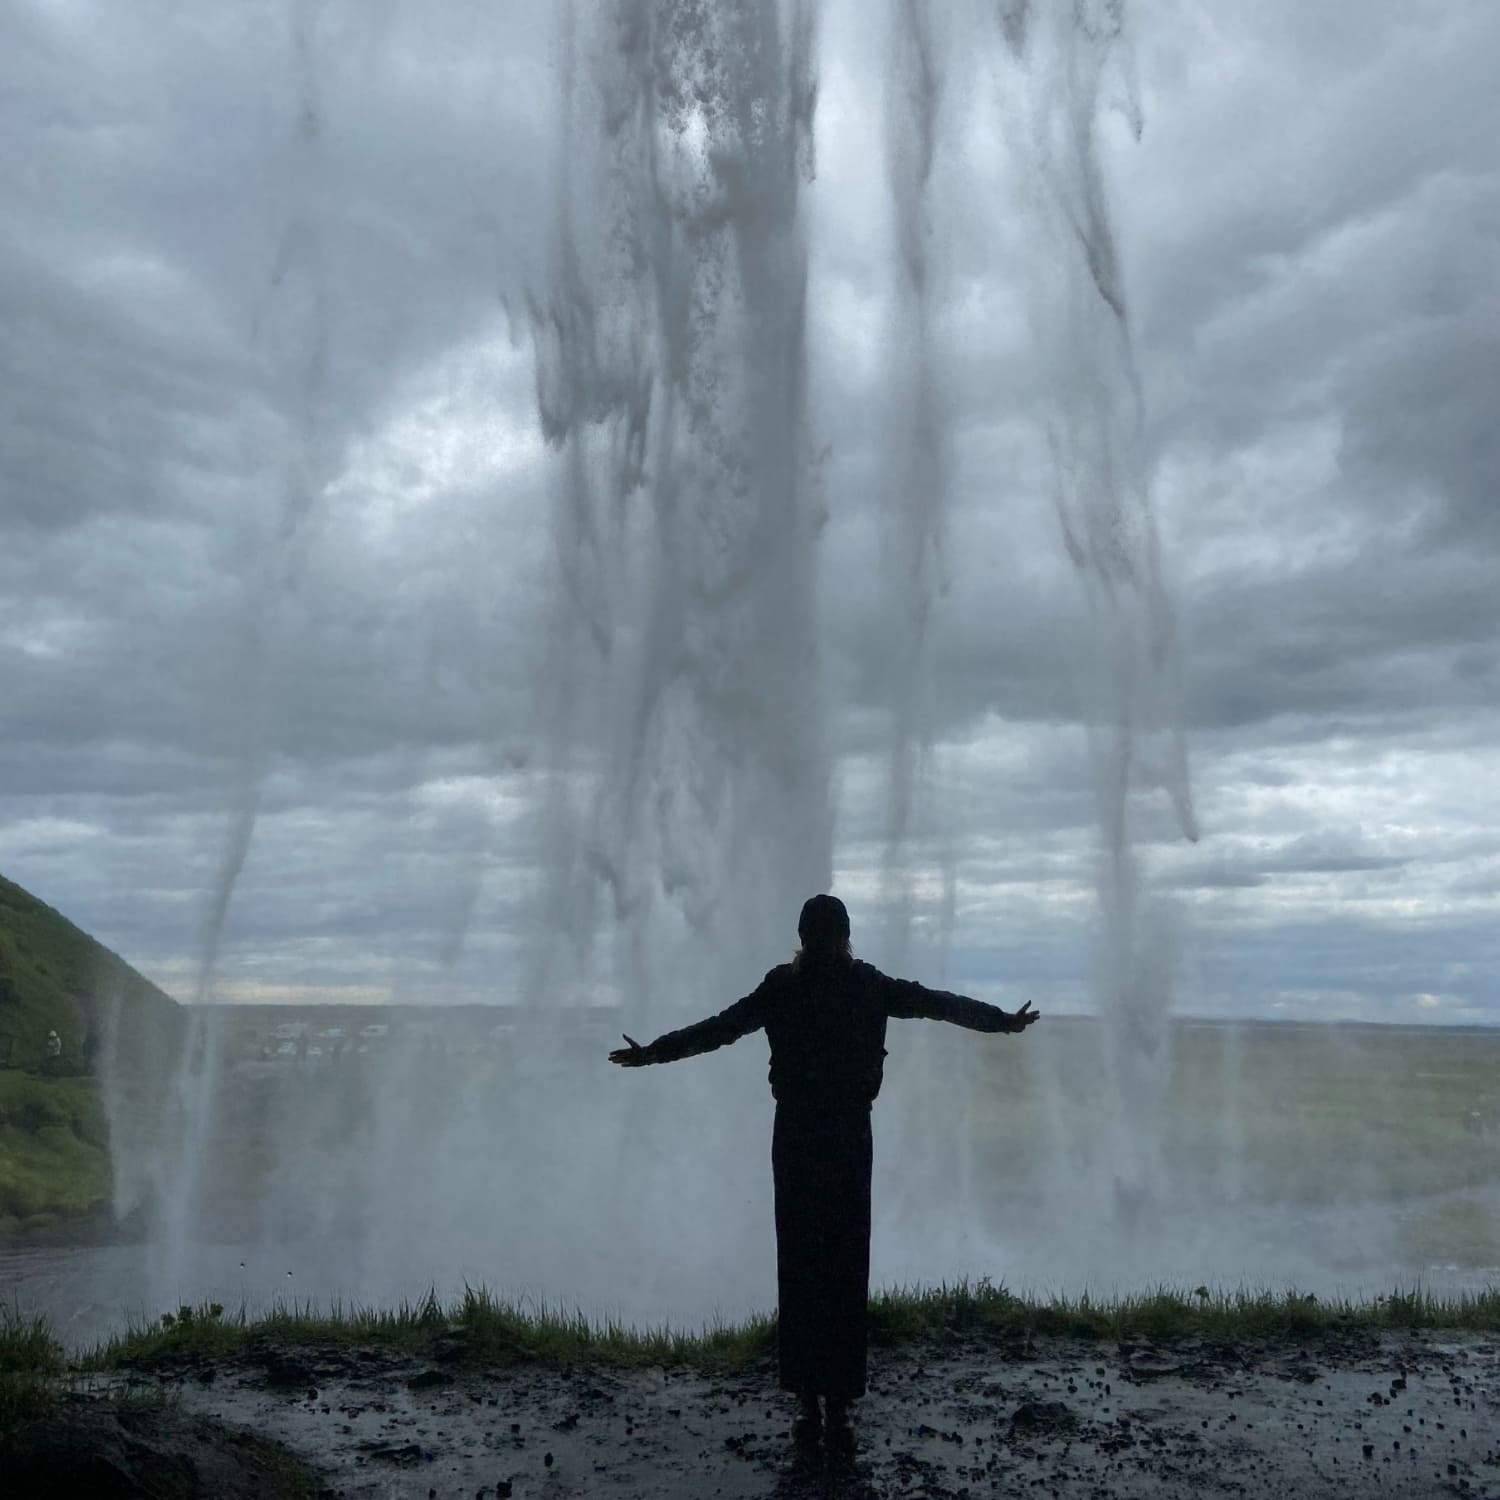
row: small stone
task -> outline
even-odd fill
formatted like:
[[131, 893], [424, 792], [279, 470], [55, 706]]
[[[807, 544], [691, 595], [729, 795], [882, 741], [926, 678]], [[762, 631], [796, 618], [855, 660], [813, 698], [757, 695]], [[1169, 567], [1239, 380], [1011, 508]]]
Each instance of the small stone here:
[[1028, 1401], [1021, 1404], [1012, 1415], [1011, 1424], [1012, 1430], [1046, 1431], [1069, 1430], [1077, 1426], [1077, 1418], [1063, 1402]]

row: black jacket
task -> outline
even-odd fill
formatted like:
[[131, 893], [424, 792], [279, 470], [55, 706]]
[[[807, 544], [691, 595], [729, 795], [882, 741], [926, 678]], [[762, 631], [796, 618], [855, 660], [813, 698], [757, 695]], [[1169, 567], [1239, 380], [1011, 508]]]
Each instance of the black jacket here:
[[781, 965], [769, 971], [755, 991], [715, 1016], [661, 1036], [645, 1048], [648, 1063], [664, 1063], [711, 1051], [764, 1027], [770, 1044], [769, 1084], [778, 1103], [810, 1106], [818, 1109], [869, 1108], [882, 1086], [886, 1023], [890, 1017], [939, 1019], [979, 1032], [998, 1032], [1012, 1029], [1009, 1013], [984, 1002], [887, 976], [867, 962], [838, 958]]

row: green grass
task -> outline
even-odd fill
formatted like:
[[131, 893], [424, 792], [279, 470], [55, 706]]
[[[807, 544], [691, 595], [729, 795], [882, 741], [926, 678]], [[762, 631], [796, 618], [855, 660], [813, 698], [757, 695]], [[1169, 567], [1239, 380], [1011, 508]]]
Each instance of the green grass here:
[[871, 1341], [887, 1345], [934, 1336], [1049, 1336], [1101, 1341], [1210, 1339], [1227, 1341], [1304, 1339], [1353, 1331], [1396, 1331], [1422, 1329], [1500, 1331], [1500, 1288], [1441, 1299], [1418, 1287], [1363, 1302], [1322, 1298], [1290, 1292], [1183, 1290], [1168, 1287], [1112, 1300], [1058, 1297], [1044, 1301], [1017, 1297], [1002, 1287], [983, 1282], [925, 1291], [884, 1293], [871, 1299]]
[[[70, 1361], [43, 1321], [0, 1306], [0, 1435], [41, 1412], [70, 1381], [127, 1370], [149, 1373], [188, 1359], [212, 1362], [261, 1354], [373, 1349], [415, 1360], [438, 1358], [466, 1367], [490, 1369], [515, 1365], [684, 1368], [707, 1374], [742, 1372], [764, 1366], [775, 1354], [775, 1319], [764, 1315], [691, 1333], [665, 1328], [641, 1330], [548, 1306], [523, 1307], [500, 1300], [483, 1289], [469, 1289], [458, 1304], [444, 1306], [432, 1295], [390, 1310], [338, 1305], [326, 1310], [293, 1303], [255, 1319], [214, 1305], [181, 1308], [149, 1326], [125, 1332]], [[1246, 1344], [1304, 1343], [1379, 1332], [1500, 1332], [1500, 1289], [1441, 1299], [1417, 1287], [1361, 1303], [1290, 1294], [1167, 1289], [1112, 1300], [1016, 1297], [1002, 1286], [983, 1281], [931, 1288], [879, 1292], [870, 1302], [870, 1339], [877, 1348], [978, 1346], [1034, 1338], [1110, 1343], [1147, 1340], [1169, 1344], [1192, 1340]]]
[[0, 1229], [27, 1229], [89, 1214], [108, 1203], [111, 1184], [104, 1113], [91, 1079], [74, 1077], [38, 1078], [16, 1070], [0, 1070]]
[[[1199, 1190], [1247, 1203], [1392, 1203], [1484, 1188], [1496, 1182], [1500, 1127], [1500, 1030], [1182, 1023], [1171, 1029], [1150, 1089], [1159, 1102], [1163, 1168], [1187, 1196]], [[1026, 1190], [1035, 1163], [1087, 1173], [1097, 1165], [1101, 1142], [1115, 1126], [1101, 1080], [1109, 1077], [1108, 1029], [1093, 1020], [1064, 1018], [1045, 1021], [1019, 1045], [987, 1051], [972, 1120], [977, 1157], [985, 1176], [1010, 1194]], [[945, 1066], [959, 1066], [964, 1039], [938, 1035]], [[1421, 1246], [1434, 1260], [1459, 1259], [1432, 1236]], [[1012, 1144], [1022, 1135], [1034, 1149], [1018, 1154]]]
[[[522, 1308], [472, 1288], [458, 1304], [444, 1308], [433, 1296], [389, 1310], [339, 1306], [326, 1311], [292, 1304], [257, 1319], [216, 1307], [184, 1308], [151, 1326], [126, 1332], [79, 1358], [78, 1370], [147, 1369], [185, 1356], [219, 1359], [266, 1349], [375, 1347], [418, 1358], [442, 1355], [463, 1364], [489, 1367], [520, 1364], [690, 1367], [704, 1372], [748, 1369], [775, 1354], [775, 1321], [768, 1316], [691, 1333], [668, 1329], [638, 1330], [549, 1307]], [[1022, 1298], [986, 1281], [929, 1290], [895, 1290], [871, 1298], [870, 1337], [877, 1347], [946, 1341], [1054, 1337], [1095, 1341], [1210, 1339], [1220, 1341], [1312, 1340], [1354, 1332], [1429, 1330], [1500, 1331], [1500, 1290], [1440, 1299], [1417, 1287], [1363, 1303], [1288, 1294], [1170, 1289], [1115, 1300]]]
[[499, 1300], [483, 1289], [469, 1289], [460, 1303], [446, 1308], [433, 1296], [389, 1310], [337, 1305], [325, 1310], [292, 1303], [252, 1319], [243, 1310], [228, 1314], [218, 1305], [179, 1308], [151, 1326], [128, 1331], [80, 1357], [78, 1369], [92, 1371], [149, 1366], [184, 1355], [219, 1358], [252, 1352], [260, 1347], [379, 1348], [416, 1357], [451, 1351], [465, 1363], [488, 1365], [593, 1363], [618, 1366], [691, 1365], [702, 1369], [747, 1367], [774, 1350], [774, 1318], [756, 1317], [741, 1325], [722, 1325], [693, 1334], [667, 1329], [641, 1331], [613, 1321], [595, 1322], [581, 1314], [543, 1304], [525, 1307]]
[[1399, 1240], [1401, 1254], [1408, 1262], [1429, 1263], [1443, 1261], [1467, 1267], [1487, 1267], [1500, 1265], [1500, 1214], [1478, 1202], [1459, 1200], [1443, 1204], [1402, 1229]]
[[[148, 1079], [165, 1034], [175, 1025], [176, 1004], [113, 953], [15, 883], [0, 877], [0, 1233], [28, 1230], [94, 1214], [107, 1204], [110, 1190], [107, 1128], [93, 1073], [104, 1051], [113, 1048], [121, 1080]], [[62, 1047], [61, 1057], [48, 1056], [48, 1031], [57, 1031]], [[136, 1092], [150, 1096], [151, 1084], [136, 1081]]]
[[[0, 1067], [78, 1075], [88, 1072], [90, 1059], [102, 1042], [108, 1011], [115, 1005], [171, 1011], [176, 1004], [126, 962], [20, 886], [0, 875]], [[64, 1045], [61, 1060], [47, 1059], [47, 1031], [56, 1029]]]
[[14, 1308], [0, 1306], [0, 1435], [45, 1410], [55, 1396], [66, 1368], [63, 1347], [53, 1338], [44, 1318], [23, 1316]]

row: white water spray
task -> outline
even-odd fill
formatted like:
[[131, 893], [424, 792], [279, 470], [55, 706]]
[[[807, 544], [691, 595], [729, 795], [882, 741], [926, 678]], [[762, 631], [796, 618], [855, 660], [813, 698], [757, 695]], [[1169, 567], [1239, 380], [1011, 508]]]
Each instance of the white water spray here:
[[1157, 788], [1167, 794], [1183, 836], [1197, 838], [1181, 721], [1180, 688], [1173, 613], [1163, 580], [1143, 442], [1143, 400], [1102, 164], [1099, 131], [1105, 84], [1113, 75], [1123, 86], [1128, 123], [1138, 136], [1142, 121], [1129, 82], [1124, 0], [1077, 0], [1071, 5], [1034, 5], [1018, 0], [1000, 10], [1002, 36], [1016, 64], [1005, 76], [1015, 91], [1022, 160], [1030, 173], [1037, 224], [1029, 295], [1046, 405], [1053, 497], [1062, 540], [1084, 594], [1094, 655], [1085, 665], [1090, 762], [1101, 835], [1099, 890], [1102, 938], [1095, 965], [1095, 989], [1106, 1028], [1107, 1147], [1092, 1156], [1099, 1173], [1083, 1186], [1088, 1204], [1113, 1203], [1116, 1230], [1145, 1232], [1164, 1193], [1162, 1150], [1170, 1064], [1167, 1031], [1172, 999], [1169, 925], [1142, 885], [1135, 848], [1136, 797]]
[[198, 966], [173, 1091], [178, 1151], [164, 1160], [157, 1190], [162, 1216], [152, 1274], [154, 1298], [166, 1305], [191, 1281], [196, 1242], [205, 1231], [204, 1174], [211, 1166], [223, 1067], [222, 1016], [213, 995], [221, 947], [235, 891], [252, 846], [275, 736], [277, 674], [296, 647], [288, 629], [287, 610], [298, 594], [308, 533], [329, 464], [318, 450], [327, 345], [329, 284], [317, 222], [318, 159], [323, 128], [315, 7], [311, 0], [288, 0], [286, 12], [293, 111], [277, 179], [280, 222], [252, 337], [262, 350], [267, 404], [284, 430], [279, 465], [271, 471], [276, 497], [272, 533], [254, 556], [246, 588], [244, 648], [228, 677], [241, 727], [229, 824], [203, 927]]
[[562, 899], [575, 904], [557, 925], [569, 948], [600, 919], [623, 940], [618, 972], [629, 1005], [712, 974], [726, 1002], [758, 979], [794, 924], [799, 894], [826, 886], [831, 861], [827, 754], [821, 718], [814, 590], [819, 511], [808, 463], [804, 362], [806, 258], [798, 195], [811, 165], [811, 19], [804, 5], [725, 7], [632, 1], [573, 11], [554, 282], [533, 307], [539, 413], [561, 462], [555, 512], [560, 600], [549, 673], [556, 686], [554, 767], [565, 768], [552, 855]]
[[[884, 146], [893, 251], [886, 382], [888, 410], [882, 447], [887, 480], [882, 499], [880, 619], [884, 622], [889, 735], [878, 961], [895, 974], [908, 972], [917, 906], [916, 873], [937, 864], [940, 883], [938, 943], [925, 945], [945, 956], [955, 914], [957, 875], [953, 852], [941, 829], [948, 814], [932, 776], [936, 757], [931, 686], [934, 626], [948, 586], [949, 410], [937, 323], [945, 290], [940, 256], [943, 201], [937, 180], [953, 34], [942, 14], [919, 0], [891, 0], [886, 19]], [[978, 1252], [969, 1237], [972, 1149], [960, 1120], [972, 1096], [976, 1062], [971, 1049], [959, 1058], [930, 1027], [904, 1028], [898, 1045], [904, 1057], [892, 1073], [882, 1101], [882, 1119], [902, 1144], [900, 1172], [885, 1172], [876, 1201], [877, 1246], [909, 1248], [918, 1224], [930, 1252], [949, 1264]], [[960, 1101], [952, 1132], [935, 1132], [929, 1125], [937, 1098]], [[933, 984], [945, 977], [931, 972], [919, 976]]]
[[[598, 1074], [610, 1037], [589, 1035], [588, 1066], [543, 1024], [588, 1001], [619, 1000], [631, 1030], [659, 1031], [729, 1004], [786, 953], [801, 900], [830, 883], [833, 819], [817, 607], [821, 507], [808, 432], [805, 202], [815, 103], [812, 6], [798, 3], [710, 7], [684, 0], [620, 0], [565, 11], [551, 280], [530, 289], [538, 419], [552, 450], [553, 599], [536, 637], [537, 709], [527, 785], [539, 787], [544, 864], [530, 964], [494, 982], [531, 1020], [497, 1062], [429, 1035], [352, 1073], [291, 1077], [255, 1115], [254, 1201], [232, 1202], [239, 1181], [220, 1171], [248, 1091], [226, 1088], [215, 1034], [195, 1012], [159, 1305], [175, 1296], [195, 1238], [226, 1233], [224, 1212], [273, 1254], [300, 1243], [346, 1296], [397, 1295], [457, 1277], [658, 1309], [767, 1301], [772, 1267], [764, 1075], [745, 1049], [645, 1077]], [[1192, 817], [1176, 715], [1173, 642], [1140, 446], [1140, 401], [1096, 140], [1101, 78], [1121, 46], [1117, 7], [1028, 7], [951, 13], [891, 0], [884, 140], [892, 229], [881, 615], [888, 621], [889, 797], [883, 865], [891, 966], [899, 969], [913, 909], [913, 852], [945, 810], [927, 804], [935, 731], [930, 679], [953, 485], [941, 229], [967, 192], [955, 82], [973, 53], [1004, 53], [1006, 99], [1037, 206], [1032, 299], [1060, 530], [1093, 620], [1089, 729], [1102, 844], [1100, 1007], [1108, 1022], [1109, 1147], [1084, 1190], [1137, 1218], [1159, 1186], [1169, 993], [1136, 869], [1132, 804], [1152, 777], [1168, 787], [1189, 832]], [[314, 213], [319, 113], [309, 14], [292, 11], [297, 105], [286, 214], [262, 331], [275, 403], [288, 417], [281, 520], [251, 605], [257, 629], [237, 811], [213, 898], [199, 989], [207, 995], [234, 887], [251, 845], [275, 723], [273, 679], [327, 462], [318, 451], [330, 291]], [[902, 1267], [927, 1277], [985, 1268], [948, 1259], [982, 1207], [965, 1152], [932, 1128], [936, 1103], [962, 1133], [975, 1071], [937, 1076], [920, 1064], [930, 1036], [902, 1032], [917, 1064], [881, 1107], [894, 1125], [880, 1237], [903, 1244]], [[957, 877], [951, 856], [939, 861], [950, 918]]]
[[[804, 3], [710, 8], [680, 0], [621, 0], [569, 10], [554, 280], [532, 304], [539, 416], [559, 459], [554, 518], [559, 588], [546, 671], [552, 698], [550, 896], [534, 986], [540, 999], [601, 986], [620, 995], [631, 1025], [651, 1034], [721, 1007], [749, 991], [786, 948], [802, 898], [829, 884], [832, 830], [814, 605], [819, 504], [810, 470], [805, 405], [806, 251], [799, 196], [811, 169], [813, 15]], [[714, 1157], [731, 1160], [760, 1129], [765, 1083], [741, 1057], [737, 1068], [699, 1067], [621, 1095], [619, 1189], [600, 1198], [601, 1211], [702, 1240], [705, 1204], [685, 1202], [680, 1183]], [[742, 1243], [763, 1234], [768, 1198], [759, 1173], [753, 1191], [714, 1195], [713, 1218]], [[611, 939], [602, 964], [593, 939]]]

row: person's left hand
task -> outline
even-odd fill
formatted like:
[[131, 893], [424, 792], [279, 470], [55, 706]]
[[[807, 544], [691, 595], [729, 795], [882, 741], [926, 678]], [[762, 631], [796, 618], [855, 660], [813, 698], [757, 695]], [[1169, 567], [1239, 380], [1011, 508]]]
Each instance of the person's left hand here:
[[623, 1033], [625, 1041], [629, 1044], [627, 1048], [617, 1049], [608, 1054], [608, 1059], [611, 1063], [627, 1067], [639, 1067], [648, 1063], [647, 1050]]

